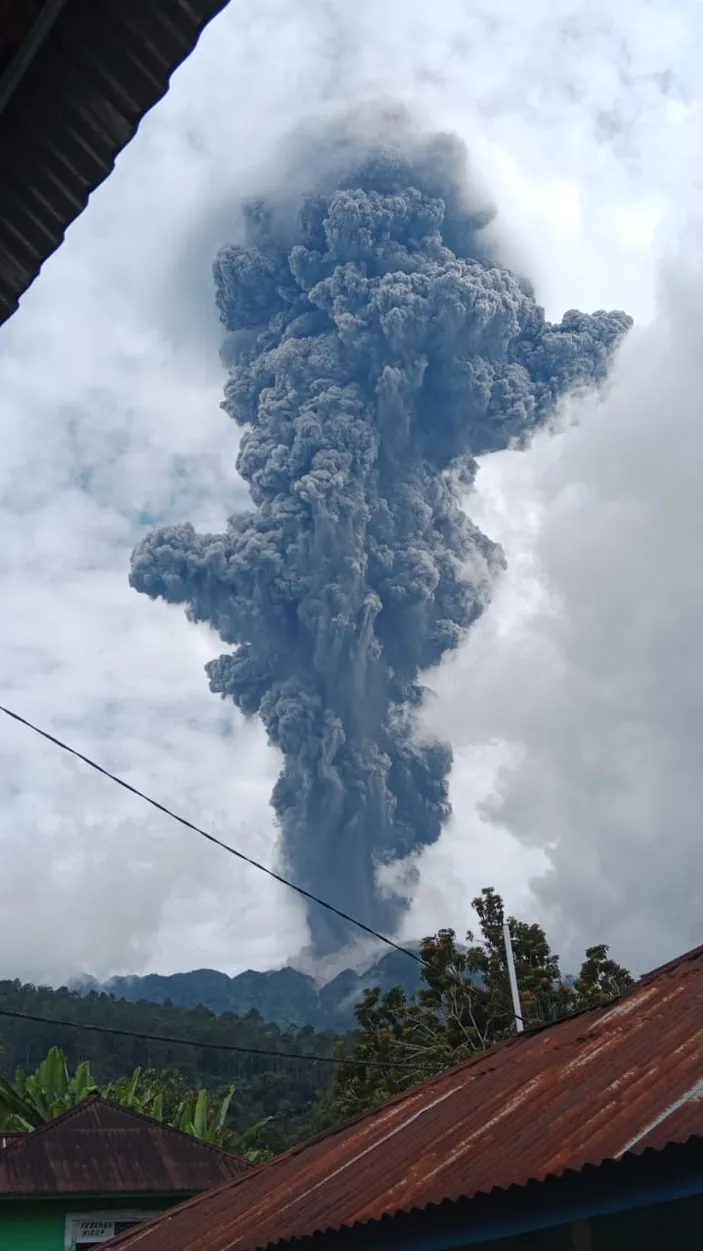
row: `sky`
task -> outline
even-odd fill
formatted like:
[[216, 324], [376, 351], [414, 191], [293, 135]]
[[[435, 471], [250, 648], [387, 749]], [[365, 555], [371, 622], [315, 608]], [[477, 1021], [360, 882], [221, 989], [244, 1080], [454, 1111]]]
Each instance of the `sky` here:
[[[494, 199], [504, 257], [528, 273], [551, 319], [569, 309], [625, 308], [636, 320], [604, 397], [570, 405], [526, 453], [502, 453], [484, 462], [467, 509], [505, 548], [509, 566], [489, 610], [456, 656], [430, 676], [426, 725], [455, 746], [452, 823], [420, 860], [420, 882], [400, 938], [472, 923], [470, 900], [486, 884], [501, 889], [510, 912], [541, 922], [570, 970], [590, 943], [604, 942], [637, 973], [703, 941], [703, 897], [698, 852], [703, 795], [703, 582], [700, 578], [703, 362], [698, 329], [703, 318], [703, 177], [699, 172], [703, 106], [703, 10], [696, 0], [534, 0], [384, 0], [231, 0], [184, 65], [0, 335], [1, 700], [248, 854], [274, 865], [277, 838], [268, 799], [279, 766], [260, 729], [209, 693], [202, 665], [221, 649], [213, 634], [128, 588], [130, 550], [152, 524], [186, 519], [216, 529], [247, 500], [234, 468], [238, 433], [219, 408], [223, 382], [210, 270], [215, 249], [226, 241], [252, 170], [297, 122], [380, 96], [404, 100], [426, 126], [452, 127], [469, 145], [475, 177]], [[0, 976], [56, 983], [84, 970], [94, 975], [216, 967], [231, 973], [295, 962], [307, 936], [298, 897], [163, 817], [10, 721], [0, 722]]]

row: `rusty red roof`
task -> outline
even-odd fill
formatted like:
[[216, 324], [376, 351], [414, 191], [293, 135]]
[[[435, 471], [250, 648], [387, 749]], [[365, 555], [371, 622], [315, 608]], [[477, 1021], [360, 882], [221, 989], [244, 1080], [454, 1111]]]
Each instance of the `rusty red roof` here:
[[253, 1169], [247, 1161], [95, 1095], [35, 1131], [15, 1136], [6, 1135], [7, 1145], [0, 1155], [0, 1195], [110, 1194], [167, 1193], [186, 1195], [214, 1188]]
[[255, 1251], [278, 1242], [374, 1220], [387, 1215], [535, 1181], [688, 1138], [703, 1133], [703, 947], [649, 974], [608, 1006], [574, 1015], [556, 1024], [522, 1035], [430, 1080], [350, 1124], [290, 1152], [239, 1181], [184, 1204], [113, 1244], [123, 1251]]

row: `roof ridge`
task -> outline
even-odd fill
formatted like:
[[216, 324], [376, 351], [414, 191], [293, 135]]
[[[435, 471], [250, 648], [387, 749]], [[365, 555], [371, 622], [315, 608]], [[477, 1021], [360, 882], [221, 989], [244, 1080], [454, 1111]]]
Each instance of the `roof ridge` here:
[[703, 943], [688, 951], [641, 975], [636, 984], [647, 982], [654, 978], [672, 971], [683, 964], [699, 958], [703, 956]]
[[12, 1148], [23, 1147], [30, 1138], [33, 1142], [37, 1135], [41, 1135], [51, 1130], [57, 1125], [63, 1125], [80, 1111], [81, 1112], [90, 1104], [97, 1102], [101, 1097], [99, 1091], [93, 1091], [77, 1103], [66, 1109], [57, 1116], [49, 1120], [45, 1120], [39, 1125], [27, 1131], [17, 1131], [17, 1142], [10, 1144]]
[[65, 1125], [67, 1121], [84, 1112], [88, 1107], [98, 1104], [116, 1110], [135, 1121], [157, 1128], [166, 1134], [183, 1138], [228, 1159], [235, 1159], [244, 1166], [246, 1175], [257, 1167], [239, 1154], [213, 1144], [131, 1108], [126, 1107], [113, 1100], [106, 1098], [98, 1091], [94, 1091], [74, 1105], [55, 1117], [28, 1131], [17, 1133], [17, 1140], [8, 1144], [4, 1151], [13, 1151], [35, 1143], [37, 1135], [41, 1136]]
[[169, 1125], [135, 1109], [126, 1107], [111, 1099], [105, 1097], [98, 1092], [97, 1099], [103, 1104], [119, 1111], [138, 1121], [155, 1127], [170, 1135], [175, 1135], [197, 1144], [201, 1147], [205, 1147], [219, 1155], [230, 1159], [234, 1158], [252, 1170], [256, 1167], [238, 1153], [232, 1152], [191, 1134], [177, 1127]]

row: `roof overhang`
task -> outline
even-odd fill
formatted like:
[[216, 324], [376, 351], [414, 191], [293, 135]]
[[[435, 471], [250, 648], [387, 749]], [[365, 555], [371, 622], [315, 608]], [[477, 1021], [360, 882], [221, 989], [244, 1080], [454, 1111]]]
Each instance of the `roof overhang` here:
[[158, 0], [127, 4], [122, 0], [0, 0], [0, 325], [9, 318], [45, 262], [63, 241], [66, 229], [84, 209], [93, 190], [109, 176], [118, 155], [134, 135], [142, 118], [167, 91], [172, 73], [191, 54], [205, 25], [226, 6], [227, 0]]
[[610, 1215], [675, 1202], [703, 1194], [703, 1139], [693, 1136], [685, 1143], [671, 1143], [661, 1150], [649, 1149], [641, 1155], [628, 1154], [619, 1160], [609, 1160], [541, 1180], [460, 1200], [426, 1207], [339, 1229], [268, 1245], [272, 1251], [340, 1251], [435, 1251], [439, 1246], [444, 1251], [488, 1244], [565, 1225], [578, 1224]]

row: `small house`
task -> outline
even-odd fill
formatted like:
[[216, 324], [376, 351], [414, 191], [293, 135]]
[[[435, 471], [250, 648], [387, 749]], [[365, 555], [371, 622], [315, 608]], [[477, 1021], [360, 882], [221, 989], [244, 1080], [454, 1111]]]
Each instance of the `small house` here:
[[4, 1251], [88, 1251], [171, 1207], [251, 1171], [252, 1166], [243, 1159], [93, 1094], [69, 1111], [32, 1132], [0, 1136], [0, 1248]]

